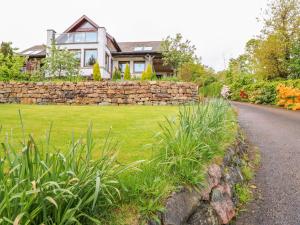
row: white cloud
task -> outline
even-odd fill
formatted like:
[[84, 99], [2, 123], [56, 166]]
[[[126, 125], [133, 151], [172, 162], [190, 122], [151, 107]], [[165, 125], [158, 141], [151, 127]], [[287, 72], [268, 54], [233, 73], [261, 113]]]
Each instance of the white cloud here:
[[12, 41], [16, 47], [23, 49], [36, 44], [46, 43], [46, 30], [50, 28], [54, 29], [58, 32], [62, 32], [77, 19], [84, 14], [89, 17], [101, 26], [105, 26], [110, 34], [111, 34], [119, 41], [127, 41], [160, 40], [168, 35], [173, 35], [179, 32], [189, 39], [196, 45], [198, 53], [204, 63], [218, 70], [224, 68], [224, 61], [241, 53], [247, 40], [251, 38], [258, 33], [261, 28], [260, 24], [257, 23], [256, 18], [260, 13], [260, 9], [265, 7], [267, 0], [153, 0], [149, 1], [139, 0], [88, 0], [84, 1], [80, 0], [27, 0], [25, 1], [15, 0], [1, 2], [0, 26], [1, 30], [0, 35], [0, 41]]

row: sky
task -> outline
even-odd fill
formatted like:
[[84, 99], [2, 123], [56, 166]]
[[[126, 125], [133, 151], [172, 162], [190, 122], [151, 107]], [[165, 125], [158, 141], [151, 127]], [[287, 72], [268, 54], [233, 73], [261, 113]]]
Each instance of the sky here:
[[107, 31], [118, 41], [148, 41], [161, 40], [169, 35], [173, 36], [177, 33], [181, 33], [185, 38], [190, 40], [197, 47], [197, 55], [201, 57], [204, 64], [213, 68], [218, 71], [224, 69], [229, 59], [243, 53], [246, 42], [257, 35], [262, 28], [262, 24], [258, 23], [256, 18], [261, 15], [261, 9], [265, 8], [268, 0], [147, 0], [57, 0], [1, 0], [0, 27], [0, 41], [13, 41], [13, 46], [23, 50], [37, 44], [46, 43], [46, 29], [53, 29], [60, 34], [80, 17], [86, 15], [100, 26], [106, 27]]

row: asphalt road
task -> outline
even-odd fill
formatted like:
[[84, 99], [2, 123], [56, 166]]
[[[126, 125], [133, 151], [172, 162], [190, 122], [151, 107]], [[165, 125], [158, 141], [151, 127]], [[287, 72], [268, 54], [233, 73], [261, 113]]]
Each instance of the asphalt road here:
[[261, 154], [261, 167], [257, 172], [255, 182], [257, 186], [261, 197], [256, 199], [247, 207], [247, 211], [240, 214], [236, 222], [237, 225], [300, 225], [300, 112], [294, 112], [266, 106], [261, 106], [234, 102], [232, 104], [236, 107], [238, 112], [240, 125], [245, 131], [251, 143], [259, 147]]

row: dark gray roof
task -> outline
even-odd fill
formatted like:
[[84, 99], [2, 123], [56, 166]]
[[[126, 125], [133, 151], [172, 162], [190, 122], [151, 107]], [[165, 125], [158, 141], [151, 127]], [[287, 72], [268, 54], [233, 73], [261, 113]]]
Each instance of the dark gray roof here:
[[120, 45], [121, 51], [122, 52], [127, 52], [125, 53], [132, 52], [161, 52], [161, 41], [148, 41], [146, 42], [118, 42], [119, 47]]
[[36, 45], [32, 47], [25, 50], [21, 52], [19, 53], [24, 56], [41, 57], [46, 56], [46, 46], [44, 45]]

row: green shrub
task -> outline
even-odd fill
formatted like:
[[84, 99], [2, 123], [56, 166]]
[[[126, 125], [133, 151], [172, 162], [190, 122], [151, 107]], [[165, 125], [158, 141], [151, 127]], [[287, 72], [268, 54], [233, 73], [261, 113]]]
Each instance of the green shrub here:
[[117, 68], [115, 68], [113, 74], [112, 79], [115, 80], [120, 80], [121, 78], [121, 71]]
[[200, 94], [204, 97], [220, 97], [222, 88], [224, 86], [219, 82], [215, 82], [211, 83], [200, 88], [199, 89]]
[[97, 61], [93, 66], [93, 79], [96, 81], [100, 81], [101, 79], [101, 74], [99, 64]]
[[127, 63], [125, 68], [124, 75], [124, 80], [130, 80], [131, 78], [130, 68], [128, 64]]
[[152, 80], [150, 79], [154, 76], [153, 75], [152, 65], [148, 64], [147, 68], [142, 74], [142, 80]]
[[23, 139], [20, 149], [13, 145], [11, 141], [5, 143], [1, 143], [0, 166], [0, 223], [9, 224], [103, 224], [96, 218], [108, 212], [108, 209], [114, 205], [120, 196], [118, 175], [128, 168], [119, 165], [116, 161], [116, 152], [115, 145], [107, 138], [106, 143], [99, 158], [92, 157], [92, 152], [94, 145], [92, 134], [92, 127], [90, 126], [87, 132], [86, 144], [81, 140], [76, 141], [72, 140], [69, 151], [65, 154], [58, 151], [51, 154], [50, 147], [50, 133], [48, 133], [46, 143], [44, 147], [36, 143], [30, 135], [28, 140]]
[[[269, 82], [271, 81], [262, 81], [249, 84], [245, 85], [243, 85], [235, 83], [231, 84], [230, 88], [231, 92], [231, 99], [240, 101], [242, 100], [258, 104], [272, 104], [272, 105], [276, 104], [277, 98], [276, 100], [277, 94], [277, 93], [276, 89], [279, 84], [283, 84], [287, 86], [294, 87], [300, 87], [300, 79], [291, 80], [293, 79], [289, 80], [280, 80]], [[241, 99], [240, 94], [241, 91], [243, 91], [249, 96], [248, 99]]]
[[30, 76], [29, 76], [21, 71], [23, 67], [25, 62], [25, 58], [20, 56], [15, 55], [9, 56], [4, 56], [1, 52], [0, 55], [0, 81], [19, 80], [29, 80]]

